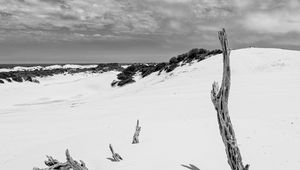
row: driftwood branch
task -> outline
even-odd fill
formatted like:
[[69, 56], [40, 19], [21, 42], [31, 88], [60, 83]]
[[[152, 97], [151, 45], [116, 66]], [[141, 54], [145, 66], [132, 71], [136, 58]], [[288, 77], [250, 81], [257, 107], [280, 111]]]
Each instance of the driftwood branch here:
[[112, 158], [110, 158], [111, 161], [118, 162], [122, 160], [123, 160], [121, 156], [119, 154], [114, 152], [112, 145], [110, 143], [109, 147], [112, 154]]
[[223, 75], [221, 87], [219, 89], [218, 83], [214, 82], [212, 86], [211, 95], [211, 99], [217, 112], [217, 115], [220, 133], [221, 136], [226, 149], [226, 153], [229, 164], [232, 170], [248, 170], [250, 165], [243, 166], [242, 159], [240, 151], [238, 147], [237, 142], [233, 128], [230, 118], [228, 108], [228, 100], [230, 88], [230, 80], [231, 76], [230, 69], [230, 61], [229, 57], [230, 55], [230, 51], [228, 47], [227, 35], [226, 34], [225, 29], [224, 29], [218, 33], [219, 39], [222, 47], [223, 55]]
[[45, 164], [50, 167], [54, 165], [59, 163], [59, 161], [55, 159], [51, 156], [46, 155], [46, 156], [48, 160], [44, 161]]
[[139, 125], [139, 120], [137, 120], [137, 123], [135, 132], [133, 138], [132, 144], [136, 144], [139, 143], [139, 134], [141, 130], [141, 127]]
[[67, 148], [65, 155], [66, 153], [67, 163], [71, 166], [72, 170], [88, 170], [88, 169], [85, 164], [81, 159], [79, 164], [77, 161], [73, 160], [73, 159], [70, 155], [68, 150]]
[[65, 153], [66, 155], [67, 162], [63, 163], [61, 163], [52, 157], [51, 156], [47, 156], [48, 161], [47, 159], [45, 162], [46, 166], [49, 166], [46, 168], [41, 169], [39, 168], [33, 168], [33, 170], [88, 170], [88, 169], [83, 161], [80, 160], [80, 164], [71, 157], [69, 152], [68, 149], [67, 149]]

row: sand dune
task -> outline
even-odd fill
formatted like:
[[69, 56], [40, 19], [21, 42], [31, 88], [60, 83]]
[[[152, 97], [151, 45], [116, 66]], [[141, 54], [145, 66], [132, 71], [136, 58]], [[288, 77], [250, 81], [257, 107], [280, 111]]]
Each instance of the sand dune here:
[[[64, 162], [64, 150], [68, 147], [74, 158], [84, 160], [90, 170], [102, 169], [109, 170], [177, 170], [192, 169], [211, 170], [230, 169], [219, 133], [216, 114], [210, 99], [211, 85], [213, 81], [221, 81], [222, 71], [222, 59], [220, 54], [202, 61], [179, 67], [169, 73], [163, 72], [159, 75], [154, 73], [144, 78], [136, 77], [137, 82], [123, 87], [111, 87], [110, 84], [118, 72], [108, 72], [100, 74], [90, 74], [82, 73], [71, 75], [58, 75], [39, 79], [40, 84], [28, 83], [8, 83], [0, 86], [0, 94], [1, 98], [0, 107], [0, 169], [7, 170], [26, 170], [35, 167], [46, 167], [43, 163], [46, 153]], [[250, 48], [231, 51], [232, 84], [229, 102], [229, 109], [244, 162], [251, 164], [251, 169], [294, 170], [300, 169], [299, 147], [300, 139], [300, 114], [299, 110], [300, 94], [300, 52], [277, 49], [269, 49]], [[131, 144], [137, 118], [142, 126], [139, 145]], [[111, 142], [115, 150], [125, 159], [120, 162], [111, 162], [107, 158], [111, 156], [108, 146]]]

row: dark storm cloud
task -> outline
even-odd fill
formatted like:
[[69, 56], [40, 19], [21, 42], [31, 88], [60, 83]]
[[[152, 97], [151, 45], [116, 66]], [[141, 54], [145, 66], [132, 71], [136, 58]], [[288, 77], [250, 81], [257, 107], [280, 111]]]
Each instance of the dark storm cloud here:
[[[103, 45], [111, 40], [118, 44], [127, 43], [137, 40], [149, 48], [155, 47], [163, 53], [175, 54], [193, 47], [217, 48], [216, 31], [223, 27], [227, 28], [230, 36], [233, 48], [237, 48], [250, 46], [277, 47], [281, 46], [286, 48], [299, 49], [300, 21], [300, 0], [294, 0], [184, 0], [68, 0], [0, 0], [0, 44], [19, 43], [25, 43], [29, 44], [42, 43], [66, 43], [73, 44], [94, 43]], [[153, 44], [159, 44], [159, 49]], [[108, 46], [106, 51], [113, 48]], [[154, 43], [147, 44], [150, 41]]]

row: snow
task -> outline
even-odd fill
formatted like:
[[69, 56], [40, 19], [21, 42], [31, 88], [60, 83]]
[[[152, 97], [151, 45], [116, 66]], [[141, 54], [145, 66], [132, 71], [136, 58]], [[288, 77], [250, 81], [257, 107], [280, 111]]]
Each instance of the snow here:
[[[117, 72], [108, 72], [100, 74], [82, 73], [71, 75], [58, 75], [39, 79], [40, 84], [30, 83], [7, 83], [0, 86], [0, 94], [2, 98], [0, 104], [0, 170], [20, 170], [46, 167], [43, 163], [46, 154], [51, 155], [61, 161], [65, 160], [64, 152], [67, 147], [74, 159], [84, 160], [88, 168], [92, 170], [102, 169], [109, 170], [183, 170], [188, 168], [181, 166], [192, 164], [202, 170], [230, 170], [219, 131], [214, 108], [210, 99], [211, 84], [215, 81], [221, 81], [222, 73], [222, 55], [217, 55], [200, 62], [187, 65], [177, 68], [171, 73], [153, 74], [142, 79], [138, 79], [136, 83], [119, 88], [112, 88], [109, 84], [115, 79]], [[299, 111], [300, 93], [300, 52], [278, 49], [247, 48], [231, 51], [232, 84], [229, 99], [229, 111], [243, 158], [244, 164], [249, 163], [251, 169], [294, 170], [300, 170], [299, 145], [300, 141], [300, 115]], [[142, 128], [140, 136], [140, 144], [132, 145], [131, 141], [133, 136], [137, 118]], [[115, 151], [125, 159], [120, 162], [111, 162], [107, 158], [111, 156], [108, 146], [111, 142]]]

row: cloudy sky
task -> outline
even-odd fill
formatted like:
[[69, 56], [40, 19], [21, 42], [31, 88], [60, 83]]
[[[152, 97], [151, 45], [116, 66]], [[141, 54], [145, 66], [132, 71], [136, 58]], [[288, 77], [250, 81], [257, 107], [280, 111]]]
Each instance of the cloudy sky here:
[[205, 48], [212, 49], [219, 48], [216, 32], [224, 26], [227, 30], [231, 48], [241, 48], [250, 46], [265, 47], [276, 47], [300, 50], [300, 0], [0, 0], [0, 63], [42, 63], [49, 62], [53, 63], [62, 62], [136, 62], [165, 61], [171, 57], [187, 51], [192, 48]]

